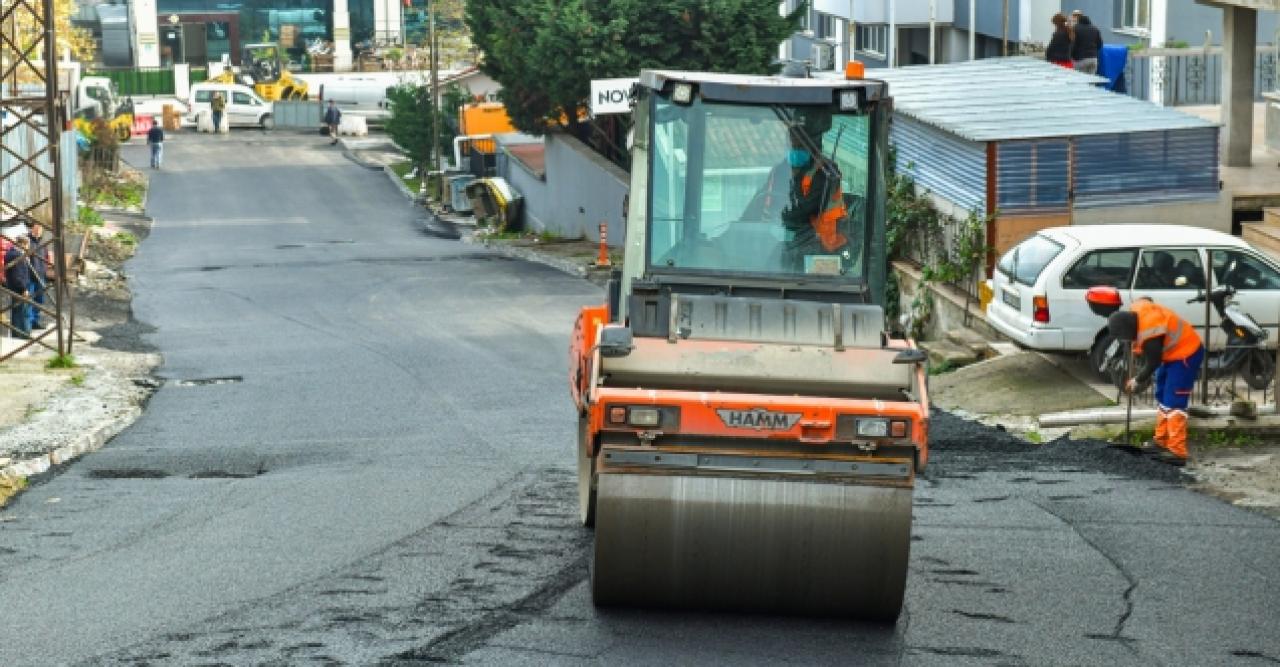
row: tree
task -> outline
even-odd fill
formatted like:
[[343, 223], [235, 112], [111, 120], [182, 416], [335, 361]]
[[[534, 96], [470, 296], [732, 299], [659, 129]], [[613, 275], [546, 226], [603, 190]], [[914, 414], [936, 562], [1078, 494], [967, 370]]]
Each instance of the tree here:
[[576, 131], [581, 110], [585, 107], [592, 79], [635, 76], [642, 68], [664, 68], [741, 73], [768, 73], [774, 71], [777, 46], [798, 29], [805, 5], [786, 16], [779, 15], [777, 0], [474, 0], [467, 5], [466, 19], [474, 42], [485, 54], [479, 68], [503, 86], [500, 96], [517, 128], [532, 134], [543, 134], [549, 125], [560, 124]]
[[[31, 60], [43, 61], [45, 47], [42, 38], [42, 26], [37, 24], [36, 15], [25, 8], [42, 13], [42, 3], [38, 0], [31, 0], [25, 7], [17, 7], [8, 20], [0, 25], [0, 29], [7, 39], [12, 39], [12, 44], [5, 42], [1, 62], [5, 70], [17, 61], [13, 48], [15, 44]], [[67, 56], [83, 62], [92, 62], [94, 54], [94, 43], [91, 34], [86, 30], [72, 26], [71, 17], [74, 12], [73, 0], [54, 0], [56, 40], [59, 57]], [[19, 67], [19, 77], [25, 81], [34, 81], [34, 73], [25, 67]]]
[[413, 162], [419, 165], [429, 165], [434, 122], [440, 122], [440, 143], [438, 147], [442, 154], [450, 148], [458, 130], [457, 110], [469, 97], [468, 93], [455, 85], [441, 91], [441, 111], [436, 114], [431, 97], [431, 87], [427, 85], [401, 84], [388, 91], [391, 114], [386, 124], [386, 131], [395, 143], [404, 150]]

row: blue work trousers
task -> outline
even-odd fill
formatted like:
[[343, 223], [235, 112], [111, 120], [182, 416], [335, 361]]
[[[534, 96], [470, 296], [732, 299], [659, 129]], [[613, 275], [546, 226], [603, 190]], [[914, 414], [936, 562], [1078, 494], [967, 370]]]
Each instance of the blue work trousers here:
[[1203, 346], [1186, 359], [1162, 363], [1155, 373], [1155, 398], [1159, 406], [1167, 410], [1186, 410], [1204, 358], [1204, 350]]

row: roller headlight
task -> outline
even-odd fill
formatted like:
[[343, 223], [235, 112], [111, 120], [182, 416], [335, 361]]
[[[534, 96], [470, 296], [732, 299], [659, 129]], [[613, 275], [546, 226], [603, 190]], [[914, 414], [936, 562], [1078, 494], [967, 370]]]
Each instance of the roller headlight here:
[[889, 419], [875, 418], [873, 419], [858, 419], [856, 425], [856, 432], [859, 437], [871, 437], [875, 438], [886, 437], [889, 435]]

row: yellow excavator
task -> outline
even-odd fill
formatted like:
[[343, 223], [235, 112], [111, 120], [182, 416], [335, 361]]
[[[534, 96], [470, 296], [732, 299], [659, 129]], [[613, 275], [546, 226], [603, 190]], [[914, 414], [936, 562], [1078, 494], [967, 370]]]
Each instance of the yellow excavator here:
[[246, 44], [243, 49], [240, 71], [242, 80], [237, 80], [235, 75], [229, 68], [209, 81], [220, 83], [241, 83], [252, 86], [257, 94], [265, 100], [273, 102], [283, 100], [308, 100], [308, 83], [296, 78], [284, 67], [280, 47], [273, 43]]

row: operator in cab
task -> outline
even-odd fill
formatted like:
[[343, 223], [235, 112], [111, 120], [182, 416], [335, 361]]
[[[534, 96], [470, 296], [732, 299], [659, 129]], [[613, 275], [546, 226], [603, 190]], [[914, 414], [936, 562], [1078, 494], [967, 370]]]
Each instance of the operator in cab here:
[[820, 153], [823, 135], [831, 126], [831, 113], [814, 111], [796, 119], [790, 130], [790, 148], [787, 158], [791, 171], [791, 186], [788, 206], [780, 213], [786, 232], [786, 260], [799, 272], [818, 274], [839, 274], [848, 268], [845, 264], [851, 254], [847, 251], [848, 239], [839, 229], [847, 216], [841, 185], [841, 175], [837, 164]]
[[1154, 450], [1157, 459], [1179, 467], [1185, 465], [1187, 458], [1187, 410], [1191, 394], [1203, 361], [1204, 349], [1200, 337], [1192, 325], [1169, 308], [1155, 303], [1147, 296], [1134, 301], [1129, 310], [1120, 310], [1109, 316], [1108, 325], [1110, 332], [1119, 340], [1133, 342], [1135, 354], [1140, 355], [1141, 367], [1128, 381], [1125, 388], [1130, 394], [1154, 376], [1157, 407], [1157, 422], [1153, 442], [1144, 444], [1144, 449]]

